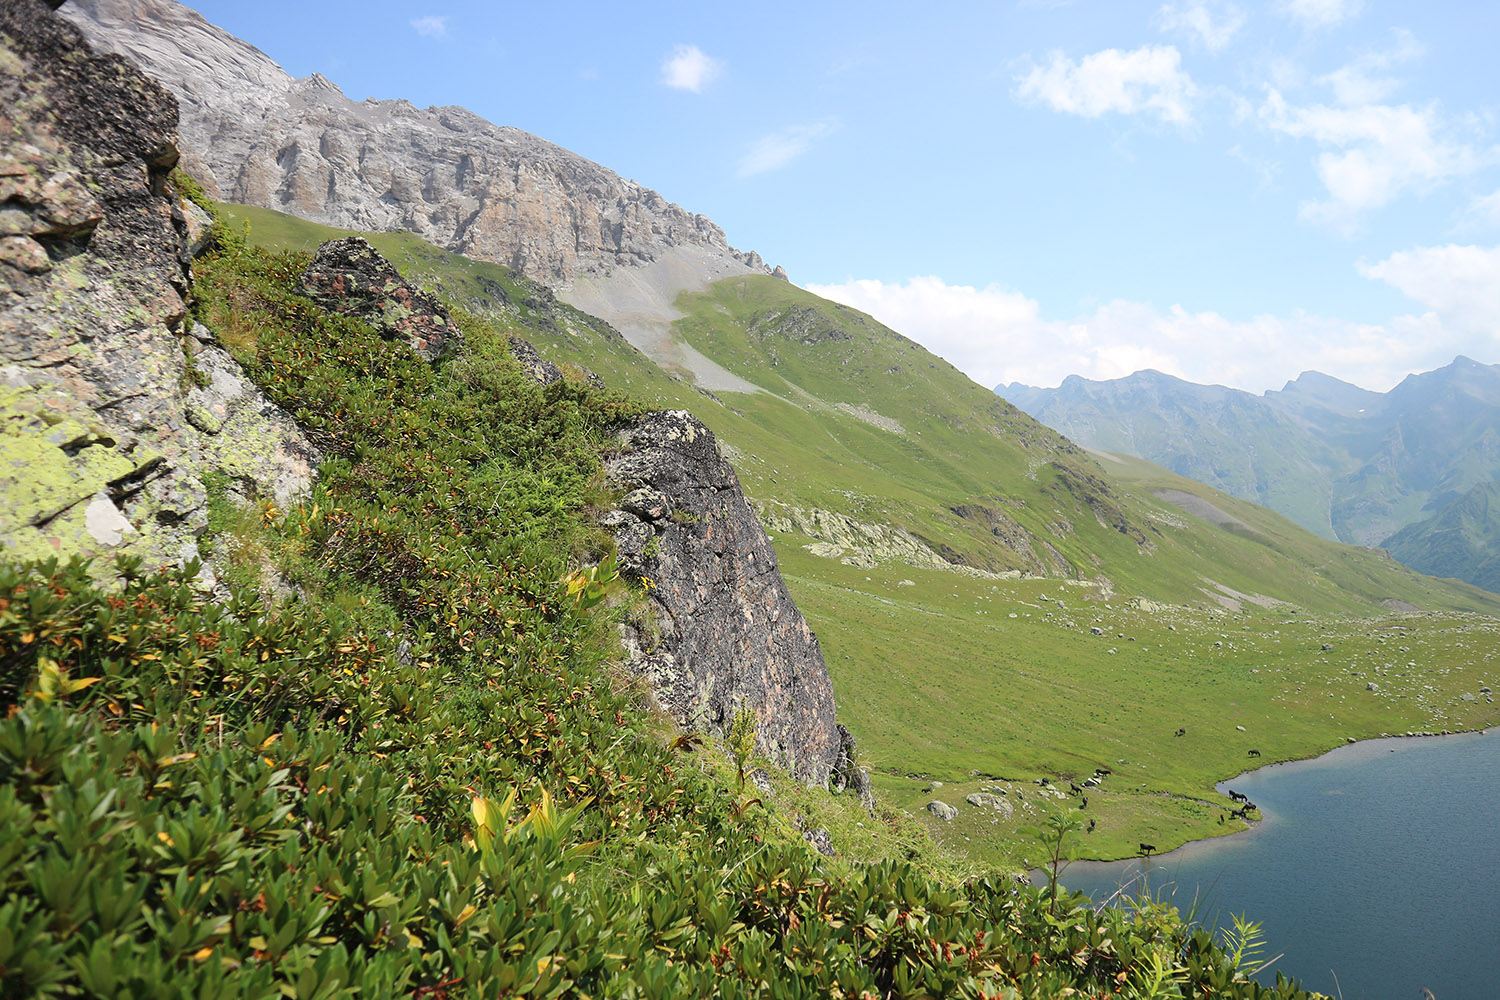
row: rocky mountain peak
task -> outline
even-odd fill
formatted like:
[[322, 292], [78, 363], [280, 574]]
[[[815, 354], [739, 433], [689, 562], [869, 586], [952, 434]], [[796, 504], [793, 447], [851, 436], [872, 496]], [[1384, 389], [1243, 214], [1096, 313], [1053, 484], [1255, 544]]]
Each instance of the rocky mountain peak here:
[[708, 255], [719, 268], [769, 274], [758, 255], [734, 250], [718, 225], [611, 171], [519, 129], [497, 126], [460, 107], [417, 108], [406, 100], [350, 100], [321, 73], [295, 80], [265, 54], [172, 0], [75, 0], [62, 8], [96, 46], [128, 56], [179, 96], [185, 165], [214, 198], [275, 209], [326, 224], [362, 231], [408, 231], [464, 255], [504, 264], [548, 284], [565, 286], [578, 276], [604, 276], [615, 268], [647, 265], [682, 248]]

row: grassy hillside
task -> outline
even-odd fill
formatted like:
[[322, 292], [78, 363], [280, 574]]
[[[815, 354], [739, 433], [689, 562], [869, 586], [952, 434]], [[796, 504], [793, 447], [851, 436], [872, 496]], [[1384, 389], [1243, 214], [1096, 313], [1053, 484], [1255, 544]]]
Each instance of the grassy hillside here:
[[[577, 380], [537, 386], [508, 355], [513, 326], [465, 317], [463, 348], [434, 368], [360, 322], [328, 315], [291, 291], [307, 256], [266, 254], [229, 240], [197, 269], [196, 308], [267, 393], [306, 423], [330, 452], [313, 493], [285, 511], [265, 501], [238, 509], [218, 482], [210, 542], [228, 594], [211, 602], [194, 587], [195, 566], [152, 574], [123, 559], [103, 585], [80, 564], [0, 562], [0, 874], [0, 995], [198, 998], [472, 997], [1043, 998], [1078, 994], [1300, 999], [1294, 985], [1260, 989], [1212, 937], [1161, 905], [1103, 911], [1002, 879], [958, 878], [909, 861], [931, 858], [899, 814], [865, 815], [852, 800], [778, 782], [764, 800], [738, 786], [718, 749], [676, 739], [653, 719], [635, 682], [614, 670], [612, 616], [630, 608], [628, 592], [592, 609], [568, 598], [565, 574], [601, 554], [590, 511], [602, 501], [597, 450], [633, 403]], [[798, 825], [836, 823], [873, 864], [818, 857], [798, 836]]]
[[[887, 800], [912, 810], [940, 841], [975, 858], [1009, 867], [1036, 861], [1035, 838], [1024, 832], [1053, 812], [1080, 812], [1077, 798], [1033, 794], [1035, 778], [1083, 778], [1102, 766], [1115, 771], [1085, 811], [1097, 824], [1082, 846], [1090, 856], [1120, 856], [1144, 839], [1163, 847], [1244, 827], [1240, 820], [1219, 821], [1227, 802], [1212, 785], [1239, 772], [1253, 747], [1267, 760], [1307, 756], [1354, 738], [1398, 732], [1468, 728], [1500, 721], [1492, 704], [1460, 699], [1493, 679], [1475, 676], [1495, 639], [1486, 616], [1500, 612], [1500, 599], [1476, 588], [1424, 578], [1381, 554], [1319, 539], [1277, 515], [1141, 461], [1082, 452], [914, 344], [866, 317], [769, 277], [726, 281], [681, 300], [680, 334], [698, 350], [768, 390], [711, 397], [668, 375], [605, 329], [500, 268], [417, 248], [398, 261], [419, 279], [482, 308], [464, 289], [478, 275], [509, 291], [495, 321], [514, 325], [553, 360], [589, 366], [650, 404], [689, 408], [715, 430], [770, 526], [793, 595], [824, 643], [843, 721], [852, 728]], [[1423, 655], [1389, 654], [1381, 639], [1417, 626]], [[987, 787], [1015, 803], [1009, 817], [963, 800]], [[1361, 675], [1377, 667], [1402, 674], [1369, 698]], [[960, 810], [952, 823], [933, 819], [920, 806], [939, 796]], [[1393, 619], [1385, 601], [1452, 615]]]
[[1409, 525], [1382, 543], [1395, 558], [1421, 571], [1437, 576], [1467, 580], [1494, 592], [1500, 592], [1500, 483], [1488, 482], [1474, 487], [1449, 503], [1442, 511], [1428, 519]]

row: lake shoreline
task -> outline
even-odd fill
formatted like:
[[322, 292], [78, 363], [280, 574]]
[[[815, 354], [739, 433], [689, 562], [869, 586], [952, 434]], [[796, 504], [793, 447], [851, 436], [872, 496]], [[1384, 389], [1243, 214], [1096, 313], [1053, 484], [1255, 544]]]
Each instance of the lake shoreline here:
[[[1500, 725], [1491, 725], [1477, 729], [1387, 734], [1356, 740], [1347, 739], [1342, 743], [1308, 756], [1273, 760], [1214, 783], [1213, 790], [1225, 795], [1224, 789], [1229, 783], [1243, 780], [1273, 768], [1305, 764], [1322, 760], [1333, 754], [1359, 747], [1366, 747], [1386, 741], [1424, 740], [1429, 738], [1470, 737], [1500, 732]], [[1247, 828], [1227, 831], [1213, 836], [1188, 839], [1162, 852], [1153, 852], [1150, 859], [1167, 859], [1192, 846], [1217, 843], [1236, 838], [1248, 838], [1262, 828], [1266, 818], [1263, 813], [1261, 820], [1248, 821]], [[1079, 859], [1068, 865], [1109, 865], [1132, 860], [1146, 860], [1145, 856], [1138, 853], [1122, 856]], [[1045, 879], [1045, 868], [1033, 868], [1022, 874], [1033, 884], [1037, 884], [1035, 875], [1040, 872]]]
[[[1277, 762], [1220, 783], [1246, 794], [1261, 806], [1265, 819], [1243, 835], [1199, 839], [1167, 853], [1105, 862], [1080, 860], [1063, 868], [1058, 881], [1069, 891], [1109, 906], [1147, 897], [1173, 906], [1209, 930], [1228, 928], [1237, 916], [1260, 924], [1269, 946], [1286, 957], [1277, 966], [1320, 992], [1353, 1000], [1389, 1000], [1418, 995], [1421, 988], [1454, 1000], [1492, 996], [1500, 974], [1500, 895], [1475, 889], [1500, 884], [1500, 847], [1493, 834], [1500, 826], [1500, 727], [1491, 726], [1424, 740], [1392, 735], [1343, 745], [1317, 757]], [[1045, 884], [1046, 872], [1033, 872], [1032, 881]]]

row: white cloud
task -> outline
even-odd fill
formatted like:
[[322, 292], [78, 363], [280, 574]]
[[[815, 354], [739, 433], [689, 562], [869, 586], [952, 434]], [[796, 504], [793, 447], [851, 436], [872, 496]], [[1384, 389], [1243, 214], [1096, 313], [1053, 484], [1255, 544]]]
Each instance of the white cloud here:
[[1500, 346], [1500, 247], [1451, 245], [1419, 248], [1398, 252], [1375, 264], [1359, 264], [1359, 270], [1365, 277], [1384, 281], [1428, 308], [1429, 314], [1442, 328], [1455, 334], [1483, 338], [1491, 351]]
[[1163, 31], [1180, 33], [1210, 52], [1219, 52], [1226, 48], [1246, 22], [1246, 16], [1238, 7], [1226, 0], [1185, 0], [1182, 2], [1165, 4], [1158, 10], [1157, 21]]
[[1046, 66], [1036, 66], [1017, 80], [1016, 97], [1022, 101], [1045, 104], [1055, 110], [1092, 118], [1111, 112], [1127, 114], [1150, 113], [1172, 124], [1190, 125], [1196, 88], [1190, 77], [1181, 68], [1180, 52], [1173, 46], [1150, 45], [1128, 51], [1109, 49], [1086, 56], [1077, 62], [1055, 51]]
[[1316, 157], [1316, 171], [1329, 196], [1326, 200], [1302, 204], [1302, 217], [1345, 231], [1352, 230], [1363, 213], [1383, 206], [1408, 191], [1424, 191], [1479, 168], [1487, 159], [1465, 143], [1451, 141], [1442, 134], [1447, 130], [1434, 103], [1422, 107], [1372, 104], [1354, 107], [1318, 105], [1290, 106], [1279, 91], [1270, 88], [1258, 116], [1270, 130], [1292, 137], [1310, 139], [1327, 149]]
[[409, 22], [412, 28], [416, 30], [420, 36], [436, 38], [445, 37], [447, 32], [447, 23], [449, 19], [447, 16], [426, 16], [413, 19]]
[[669, 87], [688, 90], [697, 93], [721, 73], [723, 68], [722, 61], [709, 57], [695, 45], [678, 45], [671, 56], [662, 62], [662, 82]]
[[[1462, 352], [1487, 361], [1500, 347], [1493, 332], [1483, 338], [1445, 322], [1441, 311], [1419, 316], [1397, 316], [1382, 324], [1363, 324], [1301, 312], [1233, 320], [1213, 311], [1191, 312], [1176, 304], [1164, 310], [1150, 303], [1115, 300], [1071, 321], [1045, 318], [1037, 301], [1011, 289], [949, 285], [936, 277], [919, 277], [897, 284], [866, 280], [807, 287], [814, 293], [858, 308], [945, 358], [986, 388], [1015, 381], [1053, 387], [1070, 374], [1097, 380], [1118, 378], [1148, 367], [1195, 382], [1226, 385], [1255, 392], [1279, 387], [1305, 370], [1316, 369], [1373, 389], [1386, 390], [1407, 374], [1440, 366]], [[1428, 294], [1461, 303], [1464, 295], [1440, 286], [1439, 263], [1424, 261], [1425, 268], [1391, 266], [1389, 281], [1398, 274]], [[1473, 304], [1459, 307], [1466, 316], [1477, 313]], [[1477, 289], [1483, 278], [1477, 273], [1468, 287]], [[1500, 289], [1499, 269], [1488, 287]]]
[[782, 168], [804, 154], [816, 140], [833, 131], [837, 123], [825, 121], [795, 126], [757, 140], [751, 147], [742, 161], [737, 172], [741, 178]]
[[1332, 27], [1356, 16], [1363, 6], [1363, 0], [1278, 0], [1275, 6], [1277, 10], [1308, 28]]
[[1388, 75], [1384, 71], [1420, 58], [1425, 54], [1425, 47], [1407, 29], [1393, 29], [1394, 45], [1389, 49], [1366, 52], [1349, 64], [1319, 78], [1320, 82], [1332, 87], [1337, 103], [1347, 106], [1358, 106], [1378, 103], [1385, 100], [1399, 87], [1400, 81]]

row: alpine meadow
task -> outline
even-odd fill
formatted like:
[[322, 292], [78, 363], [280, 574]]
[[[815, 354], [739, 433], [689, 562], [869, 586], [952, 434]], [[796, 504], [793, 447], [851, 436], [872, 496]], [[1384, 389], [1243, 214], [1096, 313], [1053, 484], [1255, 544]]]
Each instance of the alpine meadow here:
[[[1115, 351], [1086, 321], [1009, 335], [1018, 365], [1043, 343], [1086, 375], [1040, 390], [1041, 369], [996, 369], [927, 332], [955, 301], [1014, 303], [1011, 291], [925, 300], [911, 330], [893, 283], [837, 280], [784, 236], [806, 286], [701, 215], [562, 146], [455, 105], [344, 96], [337, 57], [302, 77], [281, 68], [278, 36], [297, 67], [330, 11], [248, 42], [175, 0], [13, 0], [0, 7], [0, 971], [1, 997], [492, 998], [1317, 998], [1250, 913], [1210, 920], [1196, 898], [1148, 891], [1092, 900], [1063, 886], [1068, 862], [1158, 855], [1207, 838], [1252, 837], [1267, 817], [1226, 779], [1381, 736], [1441, 736], [1499, 725], [1500, 613], [1492, 506], [1500, 416], [1488, 366], [1465, 358], [1381, 394], [1313, 371], [1265, 395], [1163, 375], [1102, 370]], [[1135, 51], [1012, 65], [1009, 100], [1032, 115], [1154, 115], [1117, 147], [1198, 129], [1219, 85], [1174, 84], [1179, 49], [1155, 42], [1138, 50], [1153, 68], [1106, 108], [1087, 74], [1137, 65]], [[1204, 60], [1277, 17], [1309, 47], [1358, 15], [1338, 4], [1183, 3], [1142, 17]], [[521, 58], [552, 59], [558, 92], [596, 84], [548, 42], [518, 53], [539, 11], [518, 11], [502, 39], [496, 14], [460, 4], [396, 18], [417, 45], [489, 46], [498, 80]], [[649, 87], [732, 120], [749, 51], [670, 45]], [[730, 174], [770, 191], [819, 147], [858, 139], [853, 111], [766, 136]], [[881, 49], [872, 41], [807, 88], [832, 94]], [[353, 31], [372, 59], [382, 48], [379, 4]], [[1048, 5], [1020, 3], [1013, 26], [1061, 23]], [[1419, 56], [1364, 56], [1364, 84]], [[623, 54], [614, 99], [642, 102]], [[1279, 135], [1313, 134], [1283, 106]]]

